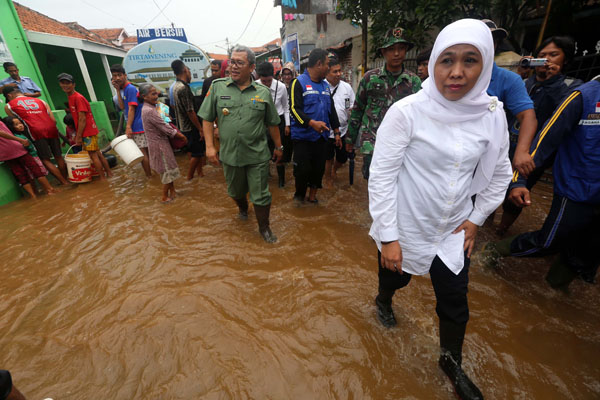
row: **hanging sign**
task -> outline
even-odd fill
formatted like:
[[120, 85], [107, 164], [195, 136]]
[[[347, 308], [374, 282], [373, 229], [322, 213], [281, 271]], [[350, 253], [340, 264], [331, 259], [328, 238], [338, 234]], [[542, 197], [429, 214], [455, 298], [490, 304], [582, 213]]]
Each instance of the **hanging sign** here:
[[137, 33], [138, 43], [143, 43], [143, 42], [155, 39], [162, 39], [160, 38], [178, 40], [183, 42], [187, 42], [187, 38], [185, 32], [183, 28], [151, 28], [147, 29], [137, 29]]

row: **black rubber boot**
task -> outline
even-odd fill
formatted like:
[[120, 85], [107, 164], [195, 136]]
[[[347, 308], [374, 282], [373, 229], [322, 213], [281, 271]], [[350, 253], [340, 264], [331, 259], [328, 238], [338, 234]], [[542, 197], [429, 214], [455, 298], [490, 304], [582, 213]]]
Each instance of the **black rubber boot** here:
[[397, 322], [394, 315], [392, 307], [392, 298], [395, 291], [379, 288], [379, 292], [375, 299], [376, 309], [377, 307], [377, 316], [380, 322], [387, 328], [391, 328], [397, 326]]
[[278, 183], [279, 188], [283, 188], [285, 185], [285, 165], [277, 165]]
[[244, 199], [234, 199], [234, 200], [238, 206], [239, 212], [237, 217], [241, 220], [247, 220], [248, 218], [248, 202], [246, 198], [242, 198]]
[[270, 208], [270, 204], [265, 206], [254, 205], [254, 208], [259, 228], [259, 232], [263, 238], [267, 243], [273, 243], [277, 242], [277, 238], [272, 232], [269, 225]]
[[546, 276], [546, 280], [550, 285], [553, 289], [567, 290], [569, 284], [573, 281], [577, 274], [563, 262], [560, 254], [554, 261], [551, 266]]
[[467, 324], [457, 324], [453, 322], [441, 319], [439, 325], [441, 354], [439, 360], [439, 366], [449, 378], [459, 398], [463, 400], [482, 400], [483, 396], [481, 392], [477, 387], [464, 372], [461, 366], [462, 362], [462, 347]]
[[596, 266], [592, 268], [584, 271], [579, 272], [583, 281], [590, 284], [594, 284], [596, 280], [596, 275], [599, 267], [597, 266]]

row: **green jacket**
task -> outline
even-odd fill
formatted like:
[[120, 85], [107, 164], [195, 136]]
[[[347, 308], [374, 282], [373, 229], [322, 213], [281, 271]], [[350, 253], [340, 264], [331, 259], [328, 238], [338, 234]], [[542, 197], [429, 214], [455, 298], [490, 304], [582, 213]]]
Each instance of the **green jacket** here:
[[350, 118], [348, 132], [345, 142], [355, 144], [361, 149], [362, 154], [371, 154], [375, 148], [376, 132], [388, 109], [397, 101], [420, 90], [422, 81], [413, 73], [405, 69], [396, 78], [385, 68], [378, 68], [368, 71], [360, 81]]
[[268, 88], [259, 83], [253, 82], [247, 87], [242, 92], [231, 78], [221, 78], [213, 81], [199, 111], [200, 117], [204, 120], [211, 122], [217, 121], [219, 128], [220, 152], [220, 160], [225, 164], [238, 167], [256, 164], [269, 160], [271, 156], [267, 141], [267, 126], [279, 126], [280, 119]]

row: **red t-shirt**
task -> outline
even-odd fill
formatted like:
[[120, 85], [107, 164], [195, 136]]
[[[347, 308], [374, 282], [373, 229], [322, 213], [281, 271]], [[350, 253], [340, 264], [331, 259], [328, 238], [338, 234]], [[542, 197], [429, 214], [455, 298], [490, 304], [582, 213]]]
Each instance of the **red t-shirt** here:
[[75, 91], [72, 95], [68, 96], [69, 109], [73, 117], [76, 129], [78, 128], [79, 118], [79, 112], [86, 112], [86, 125], [83, 132], [82, 137], [96, 136], [99, 132], [94, 119], [89, 102], [87, 100], [84, 96], [79, 93]]
[[44, 138], [58, 138], [58, 131], [55, 123], [49, 115], [45, 104], [41, 99], [23, 96], [20, 96], [7, 103], [12, 112], [20, 117], [27, 125], [34, 140], [38, 140]]

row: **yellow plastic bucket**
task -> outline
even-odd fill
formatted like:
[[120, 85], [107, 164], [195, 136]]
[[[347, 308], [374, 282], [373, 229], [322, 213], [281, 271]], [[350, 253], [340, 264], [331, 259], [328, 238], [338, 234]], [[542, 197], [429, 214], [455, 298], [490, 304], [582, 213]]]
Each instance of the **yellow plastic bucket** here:
[[71, 146], [66, 153], [64, 158], [67, 166], [68, 174], [68, 178], [70, 182], [77, 183], [81, 183], [90, 182], [92, 179], [91, 163], [91, 159], [87, 153], [72, 154], [68, 154], [71, 150], [73, 146]]

